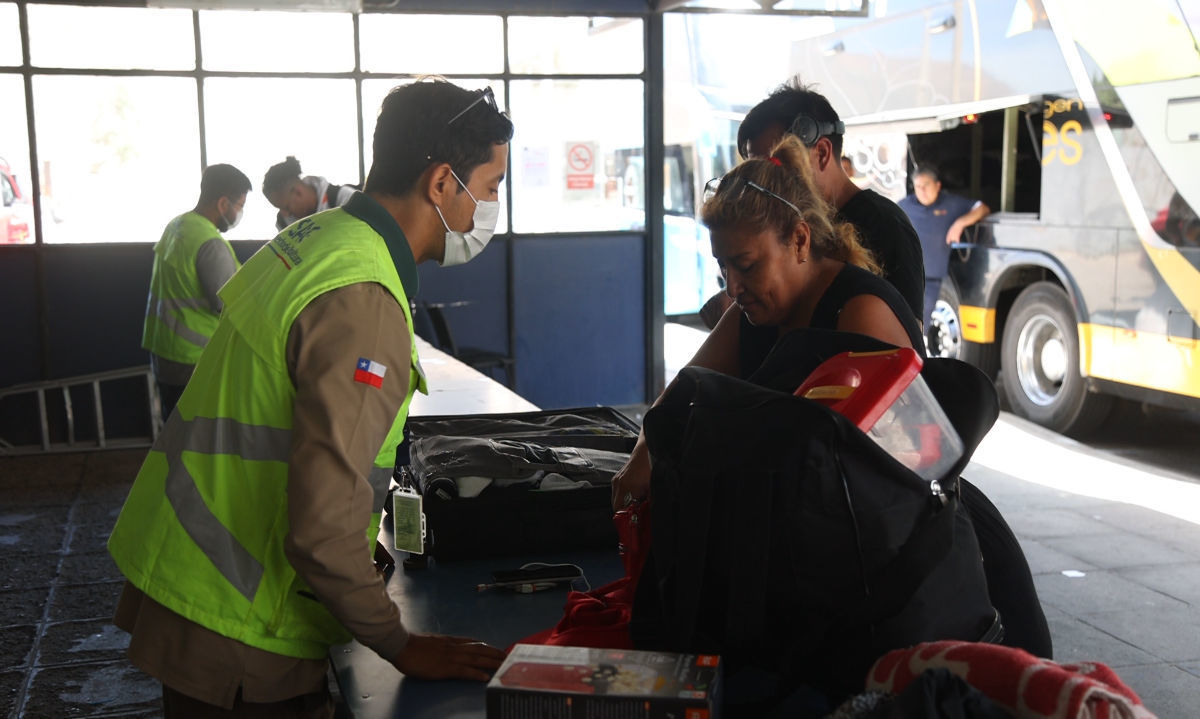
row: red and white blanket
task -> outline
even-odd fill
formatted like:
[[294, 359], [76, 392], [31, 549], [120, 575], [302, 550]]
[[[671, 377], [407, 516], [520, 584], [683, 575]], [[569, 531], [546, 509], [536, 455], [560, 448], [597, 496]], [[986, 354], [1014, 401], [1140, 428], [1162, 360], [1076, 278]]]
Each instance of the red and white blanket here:
[[878, 659], [868, 674], [866, 689], [898, 693], [927, 669], [946, 668], [1021, 719], [1154, 719], [1134, 691], [1124, 684], [1112, 669], [1101, 663], [1088, 662], [1061, 664], [1038, 658], [1022, 650], [998, 645], [956, 641], [941, 641], [920, 644], [912, 648], [893, 651]]

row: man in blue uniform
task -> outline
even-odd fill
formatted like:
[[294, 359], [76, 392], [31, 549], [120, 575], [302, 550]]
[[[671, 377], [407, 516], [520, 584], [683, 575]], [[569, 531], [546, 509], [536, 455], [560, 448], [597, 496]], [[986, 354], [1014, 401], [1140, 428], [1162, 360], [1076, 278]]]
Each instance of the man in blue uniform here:
[[908, 216], [920, 239], [924, 261], [925, 287], [922, 321], [928, 329], [943, 280], [948, 272], [950, 245], [959, 241], [964, 229], [990, 214], [990, 209], [983, 202], [942, 191], [942, 184], [935, 170], [930, 167], [918, 167], [913, 176], [914, 194], [905, 197], [898, 203]]

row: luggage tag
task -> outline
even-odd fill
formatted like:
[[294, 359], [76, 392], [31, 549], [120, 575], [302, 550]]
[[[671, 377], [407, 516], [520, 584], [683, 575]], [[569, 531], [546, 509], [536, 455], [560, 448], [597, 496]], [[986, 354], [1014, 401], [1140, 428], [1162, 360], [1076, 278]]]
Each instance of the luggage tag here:
[[423, 513], [423, 498], [412, 489], [407, 487], [399, 487], [393, 490], [392, 512], [394, 532], [394, 543], [395, 549], [416, 554], [423, 554], [426, 534], [426, 519]]

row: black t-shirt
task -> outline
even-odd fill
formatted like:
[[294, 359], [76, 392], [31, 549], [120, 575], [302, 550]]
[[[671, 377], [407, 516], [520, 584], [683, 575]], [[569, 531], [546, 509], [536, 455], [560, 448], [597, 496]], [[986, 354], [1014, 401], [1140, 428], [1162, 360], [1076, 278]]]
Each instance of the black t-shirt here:
[[868, 189], [857, 193], [838, 211], [837, 219], [851, 223], [857, 230], [863, 245], [871, 251], [882, 266], [883, 276], [898, 290], [916, 318], [923, 317], [925, 272], [921, 242], [909, 218], [896, 203]]
[[[877, 296], [888, 304], [908, 335], [912, 347], [924, 358], [926, 354], [920, 325], [908, 309], [904, 299], [894, 287], [882, 278], [858, 266], [846, 264], [818, 301], [808, 327], [816, 329], [837, 330], [838, 317], [845, 304], [854, 297], [865, 294]], [[750, 377], [759, 367], [779, 338], [779, 326], [756, 326], [751, 324], [744, 313], [740, 317], [739, 353], [740, 371], [742, 379]]]

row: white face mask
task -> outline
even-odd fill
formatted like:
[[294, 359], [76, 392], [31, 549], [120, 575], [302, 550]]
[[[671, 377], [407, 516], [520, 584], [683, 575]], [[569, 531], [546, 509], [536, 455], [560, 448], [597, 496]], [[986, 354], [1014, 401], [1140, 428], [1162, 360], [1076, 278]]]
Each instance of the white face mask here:
[[237, 210], [233, 219], [231, 220], [221, 213], [221, 217], [222, 221], [225, 226], [224, 228], [218, 228], [222, 233], [227, 232], [237, 226], [242, 218], [244, 212], [244, 208]]
[[477, 201], [467, 187], [452, 170], [452, 174], [475, 204], [475, 210], [473, 214], [473, 229], [468, 232], [453, 231], [449, 227], [440, 209], [434, 205], [446, 229], [444, 256], [440, 264], [445, 267], [462, 264], [479, 255], [493, 236], [499, 213], [499, 203], [495, 201]]

